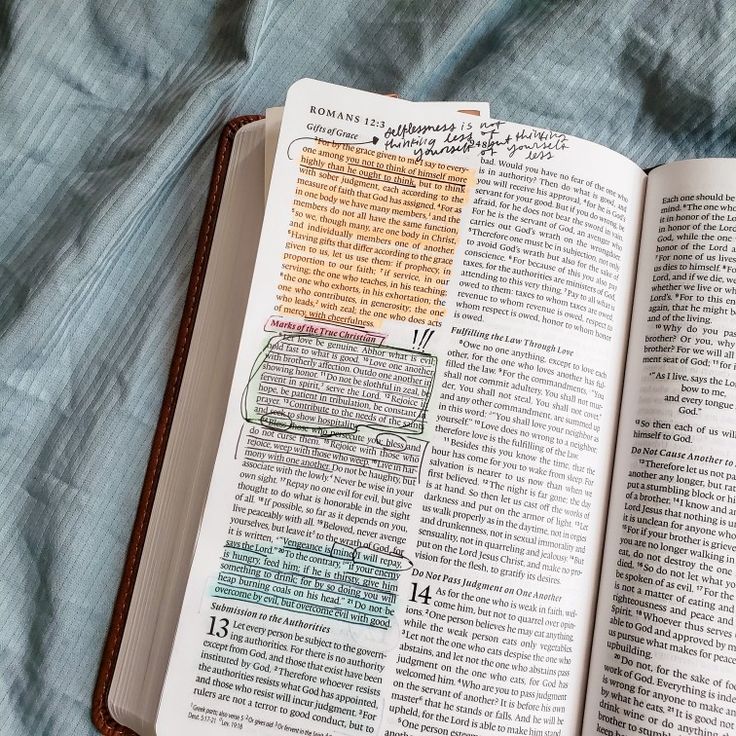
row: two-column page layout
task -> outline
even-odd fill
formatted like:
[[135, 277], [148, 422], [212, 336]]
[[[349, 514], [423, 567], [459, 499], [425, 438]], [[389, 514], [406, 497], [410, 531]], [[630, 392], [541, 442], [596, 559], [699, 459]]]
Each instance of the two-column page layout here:
[[[581, 729], [647, 177], [629, 160], [594, 143], [522, 125], [429, 109], [420, 117], [410, 103], [303, 79], [289, 90], [229, 404], [155, 728], [159, 736], [220, 734], [238, 731], [259, 736], [357, 734], [393, 736], [507, 734], [570, 736]], [[707, 396], [728, 403], [729, 388], [690, 380], [699, 370], [662, 363], [665, 344], [675, 356], [681, 333], [667, 331], [653, 328], [645, 402], [658, 391], [678, 396], [671, 404], [700, 412], [680, 417], [692, 438], [717, 406], [706, 405]], [[640, 436], [631, 471], [665, 473], [640, 461], [672, 464], [671, 472], [686, 476], [691, 500], [709, 460], [668, 460], [644, 452], [657, 439]], [[608, 570], [606, 595], [621, 596], [614, 570], [633, 575], [637, 545], [632, 541]], [[601, 652], [601, 671], [621, 649], [628, 625], [607, 622]], [[698, 324], [688, 349], [709, 351], [728, 332], [710, 335]], [[618, 604], [622, 621], [644, 609], [633, 592]], [[662, 539], [659, 564], [686, 541]], [[687, 584], [688, 569], [673, 566], [670, 576], [676, 585]], [[628, 530], [648, 511], [626, 510]], [[637, 431], [657, 431], [649, 410]], [[605, 692], [623, 688], [606, 669]], [[729, 469], [711, 462], [724, 489]], [[630, 531], [631, 540], [649, 541], [648, 532]], [[689, 499], [668, 507], [684, 514]], [[617, 681], [636, 682], [619, 670]]]

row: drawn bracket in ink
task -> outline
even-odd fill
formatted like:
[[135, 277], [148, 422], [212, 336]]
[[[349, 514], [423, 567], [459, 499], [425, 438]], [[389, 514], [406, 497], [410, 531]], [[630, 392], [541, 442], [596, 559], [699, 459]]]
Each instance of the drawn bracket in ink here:
[[312, 141], [320, 143], [335, 145], [341, 145], [354, 146], [367, 145], [371, 144], [376, 145], [379, 140], [379, 136], [373, 136], [372, 139], [365, 141], [344, 141], [323, 139], [318, 137], [307, 136], [304, 136], [293, 139], [288, 145], [286, 153], [288, 159], [293, 160], [291, 153], [291, 148], [293, 144], [301, 140]]

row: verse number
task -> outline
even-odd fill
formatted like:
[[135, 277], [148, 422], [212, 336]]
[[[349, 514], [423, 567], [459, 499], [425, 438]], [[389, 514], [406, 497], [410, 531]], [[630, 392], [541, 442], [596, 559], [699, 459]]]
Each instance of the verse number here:
[[208, 632], [208, 635], [220, 638], [225, 638], [229, 632], [230, 621], [226, 618], [222, 618], [218, 619], [214, 616], [210, 616], [210, 624]]
[[418, 585], [415, 581], [412, 585], [412, 590], [410, 602], [419, 602], [427, 606], [430, 600], [431, 600], [430, 589], [429, 585], [426, 586], [421, 590], [418, 589]]

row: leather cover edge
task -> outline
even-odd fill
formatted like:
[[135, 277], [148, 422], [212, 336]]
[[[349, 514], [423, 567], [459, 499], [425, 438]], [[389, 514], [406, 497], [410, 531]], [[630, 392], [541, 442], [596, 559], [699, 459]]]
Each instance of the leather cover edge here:
[[233, 118], [225, 126], [220, 137], [187, 292], [159, 417], [156, 428], [123, 570], [104, 647], [92, 701], [91, 718], [98, 731], [106, 736], [139, 736], [133, 730], [115, 721], [109, 710], [107, 702], [111, 682], [118, 656], [151, 512], [177, 401], [183, 373], [191, 342], [192, 329], [196, 316], [207, 266], [235, 134], [244, 125], [262, 119], [262, 115], [250, 115]]

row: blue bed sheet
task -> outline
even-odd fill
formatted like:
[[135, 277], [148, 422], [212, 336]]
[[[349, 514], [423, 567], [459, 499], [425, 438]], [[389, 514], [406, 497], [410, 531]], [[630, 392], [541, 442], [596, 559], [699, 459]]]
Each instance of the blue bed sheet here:
[[172, 351], [219, 129], [228, 118], [281, 103], [289, 85], [303, 75], [415, 99], [490, 99], [494, 115], [549, 127], [598, 141], [627, 154], [646, 166], [669, 159], [705, 155], [734, 156], [736, 6], [717, 2], [567, 2], [386, 0], [287, 2], [220, 0], [26, 0], [22, 2], [0, 2], [0, 523], [0, 732], [5, 736], [91, 734], [90, 699]]

